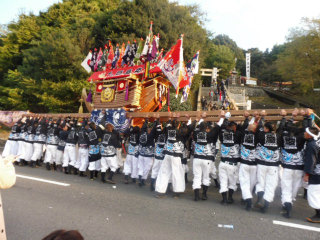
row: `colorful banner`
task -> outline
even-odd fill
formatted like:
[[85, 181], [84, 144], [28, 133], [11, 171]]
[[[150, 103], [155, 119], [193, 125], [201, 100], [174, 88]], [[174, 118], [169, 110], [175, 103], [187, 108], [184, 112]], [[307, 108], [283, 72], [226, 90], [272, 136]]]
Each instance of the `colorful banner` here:
[[0, 111], [0, 124], [7, 125], [5, 126], [12, 127], [24, 114], [28, 114], [30, 112], [28, 111]]
[[177, 91], [178, 93], [179, 88], [179, 84], [183, 76], [184, 65], [183, 60], [183, 38], [181, 37], [182, 38], [178, 40], [176, 45], [170, 50], [158, 64], [158, 66], [166, 76], [171, 83]]
[[[124, 78], [130, 76], [130, 74], [138, 75], [140, 74], [144, 74], [145, 72], [145, 66], [144, 64], [142, 65], [134, 66], [115, 69], [97, 72], [94, 72], [87, 81], [91, 81], [91, 80], [95, 82], [101, 80], [106, 80], [118, 78]], [[150, 69], [149, 73], [156, 73], [161, 72], [160, 68], [159, 67], [158, 68], [156, 63], [154, 63], [150, 65]]]
[[[112, 124], [117, 131], [123, 132], [130, 127], [130, 123], [129, 119], [126, 118], [126, 111], [122, 109], [105, 109], [106, 113], [106, 115], [105, 122], [108, 123]], [[94, 122], [96, 125], [100, 124], [100, 123], [102, 119], [101, 114], [101, 110], [91, 111], [91, 117], [90, 121]]]

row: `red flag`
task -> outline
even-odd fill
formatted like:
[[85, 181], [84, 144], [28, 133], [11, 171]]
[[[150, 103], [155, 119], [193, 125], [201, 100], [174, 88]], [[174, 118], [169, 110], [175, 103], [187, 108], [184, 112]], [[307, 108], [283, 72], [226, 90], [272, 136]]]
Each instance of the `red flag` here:
[[120, 80], [119, 82], [118, 80], [117, 91], [121, 91], [125, 90], [126, 84], [126, 80]]
[[190, 77], [188, 76], [186, 67], [185, 67], [183, 63], [184, 69], [183, 67], [183, 72], [182, 74], [183, 76], [179, 84], [179, 87], [180, 89], [188, 85], [189, 85], [190, 81]]
[[114, 56], [113, 46], [112, 46], [110, 42], [110, 48], [108, 57], [106, 67], [108, 69], [112, 69], [112, 63]]
[[158, 65], [159, 67], [166, 76], [177, 91], [179, 91], [179, 84], [181, 80], [183, 77], [183, 47], [182, 49], [183, 42], [183, 38], [181, 37], [177, 42], [175, 46], [168, 52], [160, 62]]
[[117, 67], [121, 67], [122, 59], [125, 53], [126, 47], [124, 43], [123, 43], [121, 48], [120, 55], [117, 65], [119, 66]]

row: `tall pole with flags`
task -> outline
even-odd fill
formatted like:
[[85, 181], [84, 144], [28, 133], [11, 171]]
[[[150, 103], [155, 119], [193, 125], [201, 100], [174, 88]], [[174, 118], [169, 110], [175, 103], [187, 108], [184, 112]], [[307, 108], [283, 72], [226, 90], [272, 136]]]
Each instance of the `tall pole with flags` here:
[[184, 77], [183, 74], [184, 76], [184, 69], [183, 52], [183, 40], [184, 34], [182, 34], [181, 37], [180, 55], [179, 58], [179, 73], [178, 84], [176, 90], [176, 98], [178, 97], [179, 89], [179, 85], [181, 81]]
[[143, 50], [142, 55], [146, 55], [144, 56], [145, 60], [145, 71], [143, 79], [143, 81], [147, 79], [149, 76], [150, 63], [148, 59], [148, 55], [150, 51], [152, 41], [151, 41], [153, 34], [152, 29], [153, 21], [151, 21], [150, 24], [149, 33], [146, 39], [145, 45]]

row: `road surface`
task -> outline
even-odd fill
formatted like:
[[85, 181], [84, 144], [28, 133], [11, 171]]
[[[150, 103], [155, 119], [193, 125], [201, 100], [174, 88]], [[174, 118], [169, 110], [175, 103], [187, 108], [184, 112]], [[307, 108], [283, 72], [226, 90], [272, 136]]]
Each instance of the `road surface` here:
[[[320, 240], [320, 225], [305, 222], [305, 217], [313, 214], [313, 210], [308, 207], [306, 200], [299, 196], [294, 206], [292, 219], [285, 219], [280, 214], [281, 208], [279, 191], [267, 214], [262, 214], [256, 210], [246, 212], [240, 202], [240, 191], [236, 192], [234, 205], [220, 206], [220, 196], [217, 189], [212, 186], [209, 189], [209, 201], [194, 202], [190, 182], [188, 185], [187, 192], [178, 199], [173, 198], [170, 193], [166, 199], [156, 199], [147, 186], [141, 188], [137, 185], [132, 184], [126, 185], [122, 183], [122, 175], [115, 176], [116, 188], [108, 184], [104, 184], [97, 180], [91, 181], [87, 178], [44, 170], [44, 168], [16, 167], [17, 174], [56, 182], [45, 182], [19, 177], [14, 187], [10, 189], [1, 191], [3, 202], [8, 240], [29, 240], [40, 239], [52, 231], [58, 229], [78, 229], [87, 240], [113, 239], [118, 240], [144, 239], [148, 240], [211, 239], [219, 240], [234, 239], [240, 240], [257, 239], [279, 239], [283, 240], [306, 239]], [[300, 224], [303, 228], [314, 227], [310, 230], [302, 229], [274, 224], [274, 221], [283, 221], [285, 225], [289, 223]], [[219, 224], [226, 225], [233, 225], [233, 229], [217, 227]], [[58, 182], [66, 185], [57, 185]]]

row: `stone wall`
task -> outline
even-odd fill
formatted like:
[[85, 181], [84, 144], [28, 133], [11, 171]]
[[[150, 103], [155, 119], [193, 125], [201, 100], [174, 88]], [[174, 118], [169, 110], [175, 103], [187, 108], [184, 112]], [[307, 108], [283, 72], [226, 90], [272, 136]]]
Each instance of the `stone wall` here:
[[243, 91], [245, 90], [245, 96], [250, 97], [258, 97], [267, 96], [267, 95], [263, 89], [258, 87], [239, 86], [237, 86], [229, 85], [228, 89], [230, 93], [238, 94]]

